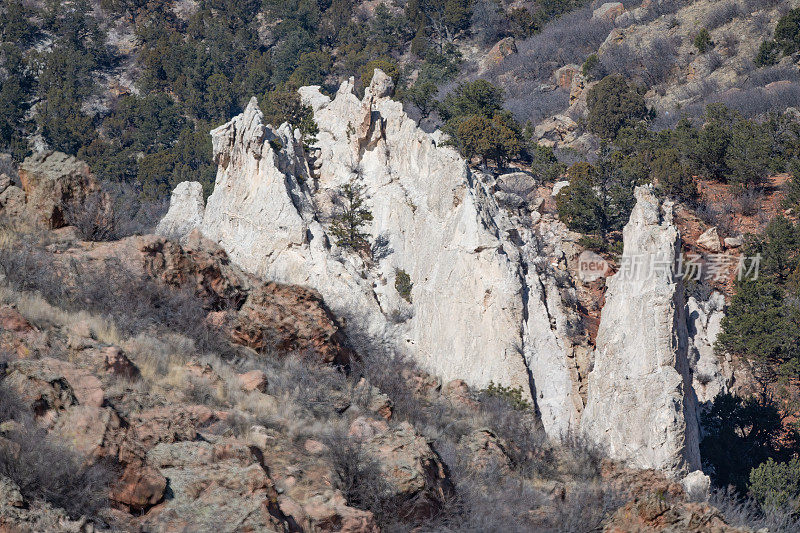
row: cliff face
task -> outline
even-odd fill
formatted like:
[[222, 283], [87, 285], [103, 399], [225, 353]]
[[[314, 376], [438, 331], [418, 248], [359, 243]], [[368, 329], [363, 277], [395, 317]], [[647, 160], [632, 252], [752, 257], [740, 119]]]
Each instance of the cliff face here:
[[[358, 100], [351, 81], [343, 83], [333, 100], [314, 87], [301, 88], [302, 99], [312, 107], [320, 133], [307, 155], [298, 132], [266, 125], [254, 99], [243, 113], [212, 132], [215, 157], [219, 167], [215, 188], [203, 211], [200, 187], [183, 184], [176, 189], [171, 208], [158, 230], [178, 238], [195, 226], [224, 249], [243, 270], [271, 281], [307, 286], [318, 291], [358, 349], [406, 354], [443, 380], [462, 379], [479, 388], [491, 382], [521, 387], [535, 402], [546, 430], [554, 438], [580, 428], [613, 456], [636, 467], [661, 469], [676, 476], [699, 468], [697, 399], [692, 376], [704, 368], [702, 402], [726, 386], [718, 368], [710, 365], [717, 315], [700, 314], [707, 304], [687, 306], [682, 285], [668, 272], [681, 248], [670, 205], [661, 206], [649, 189], [637, 189], [637, 205], [624, 232], [625, 249], [623, 263], [637, 266], [638, 276], [616, 275], [609, 279], [584, 410], [586, 384], [580, 384], [577, 360], [592, 364], [584, 341], [570, 326], [575, 311], [564, 304], [563, 294], [575, 289], [553, 271], [551, 254], [558, 243], [544, 243], [537, 215], [521, 207], [512, 208], [508, 184], [533, 181], [527, 174], [493, 177], [471, 170], [452, 148], [437, 145], [438, 134], [426, 134], [403, 112], [401, 104], [390, 99], [391, 80], [378, 70], [363, 99]], [[368, 231], [373, 248], [369, 258], [338, 247], [328, 231], [339, 187], [356, 179], [365, 187], [367, 205], [373, 216]], [[403, 270], [413, 283], [408, 301], [395, 288], [396, 274]]]
[[593, 371], [589, 374], [587, 404], [582, 421], [583, 430], [594, 440], [604, 445], [611, 457], [622, 460], [637, 468], [653, 468], [677, 475], [700, 468], [697, 400], [693, 387], [688, 353], [690, 342], [682, 282], [672, 274], [680, 248], [680, 237], [672, 221], [672, 205], [665, 202], [662, 206], [649, 189], [640, 187], [636, 191], [637, 203], [624, 230], [624, 249], [620, 271], [610, 278], [597, 339]]
[[[218, 175], [200, 226], [204, 235], [220, 244], [243, 269], [267, 279], [312, 287], [320, 292], [354, 342], [367, 341], [370, 347], [409, 355], [446, 380], [460, 378], [480, 387], [491, 381], [521, 388], [535, 398], [546, 430], [554, 436], [576, 427], [582, 405], [570, 367], [573, 345], [566, 334], [568, 313], [561, 303], [560, 290], [550, 275], [528, 218], [499, 206], [485, 176], [472, 172], [452, 148], [437, 146], [437, 136], [425, 133], [403, 112], [401, 104], [390, 99], [391, 80], [378, 70], [362, 101], [355, 96], [352, 81], [343, 83], [332, 101], [313, 86], [301, 89], [301, 96], [312, 108], [320, 131], [311, 157], [306, 158], [299, 137], [285, 125], [277, 129], [267, 126], [254, 100], [241, 115], [212, 132]], [[326, 232], [337, 187], [357, 177], [364, 184], [373, 218], [369, 231], [374, 247], [370, 261], [338, 248]], [[410, 303], [401, 297], [394, 285], [397, 269], [407, 272], [413, 284]], [[188, 225], [174, 224], [176, 212], [195, 202], [180, 201], [175, 204], [165, 220], [185, 231]], [[178, 236], [164, 222], [162, 232]]]

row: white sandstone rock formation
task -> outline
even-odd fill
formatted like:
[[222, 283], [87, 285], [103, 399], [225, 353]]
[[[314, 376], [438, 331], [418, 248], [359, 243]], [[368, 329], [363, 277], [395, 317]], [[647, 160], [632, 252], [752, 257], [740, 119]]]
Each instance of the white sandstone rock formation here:
[[[313, 110], [319, 133], [310, 158], [305, 155], [299, 132], [266, 126], [254, 98], [243, 113], [212, 132], [214, 156], [219, 167], [214, 190], [207, 203], [200, 230], [221, 245], [241, 268], [268, 279], [307, 286], [319, 291], [353, 340], [368, 339], [370, 347], [411, 355], [425, 368], [447, 380], [459, 378], [479, 387], [491, 381], [521, 388], [535, 398], [545, 429], [554, 437], [576, 428], [583, 405], [576, 385], [575, 349], [568, 333], [570, 316], [562, 304], [562, 287], [557, 286], [526, 214], [499, 205], [489, 178], [473, 172], [452, 148], [437, 145], [441, 134], [427, 134], [391, 99], [392, 81], [377, 69], [363, 100], [356, 97], [352, 79], [343, 83], [334, 99], [321, 94], [318, 87], [301, 88], [301, 97]], [[357, 177], [364, 184], [373, 218], [369, 231], [374, 248], [371, 260], [337, 247], [326, 231], [337, 189]], [[413, 286], [410, 304], [395, 289], [395, 274], [399, 268], [409, 274]]]
[[725, 300], [722, 293], [714, 291], [707, 301], [700, 302], [694, 297], [689, 298], [687, 304], [687, 324], [690, 337], [689, 360], [693, 375], [693, 386], [700, 405], [709, 405], [720, 392], [727, 392], [732, 384], [733, 380], [733, 370], [729, 356], [722, 356], [715, 354], [714, 345], [722, 328], [721, 324], [724, 313]]
[[171, 195], [169, 211], [159, 223], [155, 231], [159, 235], [171, 238], [181, 238], [202, 225], [204, 213], [203, 193], [201, 184], [196, 182], [182, 182], [177, 185]]
[[682, 282], [675, 280], [672, 272], [680, 244], [679, 234], [672, 220], [672, 204], [666, 203], [662, 206], [649, 188], [639, 187], [635, 191], [637, 203], [624, 230], [624, 251], [619, 272], [608, 279], [608, 287], [597, 338], [593, 369], [588, 378], [588, 399], [581, 423], [584, 432], [592, 439], [605, 447], [610, 456], [637, 468], [655, 468], [677, 477], [700, 468], [697, 402], [692, 386], [692, 378], [687, 354], [689, 342]]

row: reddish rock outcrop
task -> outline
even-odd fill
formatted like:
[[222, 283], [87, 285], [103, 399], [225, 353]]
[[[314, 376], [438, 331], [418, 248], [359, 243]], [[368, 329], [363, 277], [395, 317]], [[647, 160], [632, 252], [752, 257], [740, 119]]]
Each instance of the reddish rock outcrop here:
[[100, 184], [90, 172], [88, 165], [84, 162], [60, 152], [47, 151], [38, 153], [26, 158], [19, 168], [19, 178], [26, 197], [26, 210], [33, 224], [48, 229], [57, 229], [76, 222], [73, 218], [77, 217], [101, 227], [110, 226], [112, 218], [112, 206], [109, 196], [101, 190]]

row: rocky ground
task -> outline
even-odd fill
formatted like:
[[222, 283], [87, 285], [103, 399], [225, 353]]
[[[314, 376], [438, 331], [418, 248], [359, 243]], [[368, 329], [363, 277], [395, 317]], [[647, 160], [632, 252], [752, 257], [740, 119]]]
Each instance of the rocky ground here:
[[71, 213], [82, 212], [81, 223], [100, 228], [113, 215], [86, 165], [60, 154], [50, 153], [27, 160], [17, 176], [4, 178], [0, 302], [0, 344], [3, 356], [0, 388], [0, 528], [9, 531], [81, 531], [104, 530], [159, 531], [346, 531], [474, 529], [580, 531], [588, 524], [611, 531], [735, 531], [715, 508], [704, 502], [708, 486], [674, 483], [652, 470], [632, 471], [605, 460], [579, 442], [553, 444], [541, 437], [533, 411], [503, 398], [470, 388], [460, 380], [444, 383], [404, 361], [369, 361], [369, 354], [355, 352], [318, 293], [299, 287], [261, 281], [232, 265], [224, 251], [194, 231], [182, 244], [152, 234], [111, 241], [84, 241], [80, 227], [68, 225]]

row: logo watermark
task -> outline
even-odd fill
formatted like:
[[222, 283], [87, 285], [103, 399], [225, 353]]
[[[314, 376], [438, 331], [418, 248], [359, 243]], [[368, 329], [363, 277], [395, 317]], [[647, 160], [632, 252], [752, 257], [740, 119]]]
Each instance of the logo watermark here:
[[[619, 268], [615, 275], [621, 279], [629, 281], [659, 278], [678, 279], [699, 281], [703, 280], [722, 281], [733, 275], [740, 281], [758, 279], [762, 255], [748, 256], [740, 256], [724, 253], [703, 255], [691, 253], [680, 256], [675, 260], [665, 255], [651, 254], [628, 255], [621, 258]], [[607, 261], [596, 253], [586, 250], [578, 258], [578, 277], [585, 282], [591, 282], [611, 275], [613, 271]]]
[[603, 257], [596, 253], [589, 250], [585, 250], [580, 255], [578, 261], [578, 268], [579, 278], [584, 282], [592, 282], [598, 279], [606, 277], [610, 273], [611, 269], [609, 264]]

